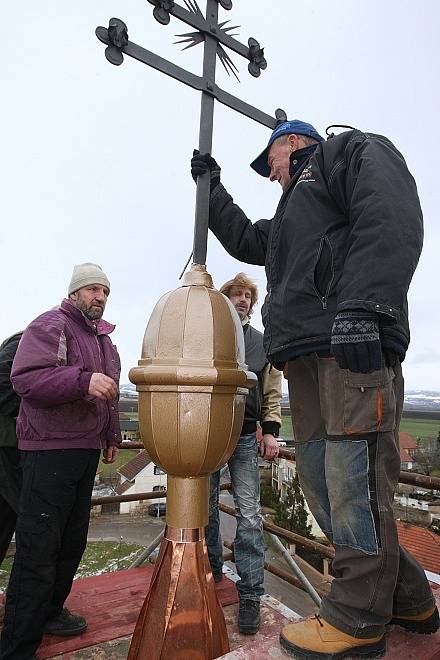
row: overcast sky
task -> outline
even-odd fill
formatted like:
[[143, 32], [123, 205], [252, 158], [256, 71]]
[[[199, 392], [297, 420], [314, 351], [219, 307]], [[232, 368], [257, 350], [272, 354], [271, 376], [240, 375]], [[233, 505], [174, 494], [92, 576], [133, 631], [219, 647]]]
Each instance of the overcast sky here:
[[[173, 18], [165, 28], [153, 19], [152, 6], [143, 0], [78, 0], [74, 2], [22, 0], [3, 8], [1, 84], [2, 156], [0, 166], [2, 225], [0, 236], [2, 287], [1, 339], [10, 335], [64, 297], [74, 264], [90, 260], [101, 264], [113, 284], [105, 317], [118, 325], [113, 335], [123, 360], [122, 382], [128, 382], [127, 370], [138, 361], [145, 326], [156, 301], [165, 292], [179, 285], [178, 276], [192, 248], [195, 188], [189, 172], [190, 153], [198, 141], [199, 93], [127, 57], [122, 67], [111, 66], [104, 57], [104, 46], [95, 38], [94, 29], [116, 15], [127, 23], [131, 40], [199, 74], [201, 70], [202, 45], [182, 53], [173, 43], [175, 35], [191, 29]], [[234, 0], [232, 12], [220, 11], [220, 18], [241, 26], [238, 37], [244, 44], [253, 35], [265, 48], [268, 67], [257, 80], [247, 74], [247, 61], [231, 54], [240, 71], [241, 84], [218, 67], [218, 85], [270, 114], [282, 106], [290, 117], [312, 122], [321, 133], [333, 122], [387, 135], [401, 149], [417, 182], [425, 219], [425, 248], [410, 290], [411, 345], [405, 365], [406, 389], [440, 389], [440, 322], [439, 299], [440, 229], [437, 215], [440, 206], [438, 44], [440, 9], [439, 0], [345, 0], [304, 2], [259, 0]], [[248, 165], [267, 143], [269, 130], [216, 103], [213, 154], [222, 167], [222, 181], [250, 218], [272, 217], [282, 189], [252, 172]], [[264, 269], [241, 264], [231, 258], [211, 235], [208, 247], [208, 268], [217, 287], [242, 269], [257, 280], [263, 298], [265, 283]], [[254, 325], [261, 327], [259, 307], [254, 316]]]

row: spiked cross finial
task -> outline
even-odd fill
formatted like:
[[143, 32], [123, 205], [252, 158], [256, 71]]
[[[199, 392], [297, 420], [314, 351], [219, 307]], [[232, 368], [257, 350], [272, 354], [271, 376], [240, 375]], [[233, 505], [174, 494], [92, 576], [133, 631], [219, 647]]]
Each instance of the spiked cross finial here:
[[[187, 45], [181, 50], [185, 50], [204, 42], [205, 38], [204, 33], [200, 31], [192, 32], [175, 35], [178, 37], [184, 37], [178, 41], [174, 42], [176, 44], [181, 44], [186, 43]], [[239, 82], [238, 74], [237, 76], [238, 69], [230, 57], [220, 43], [217, 43], [217, 54], [221, 63], [228, 74], [232, 73]], [[236, 36], [237, 33], [232, 33], [232, 30], [236, 30], [240, 26], [232, 26], [224, 27], [230, 21], [225, 21], [218, 24], [218, 30], [226, 35], [232, 36]], [[189, 1], [184, 0], [189, 7]]]
[[[224, 45], [231, 47], [231, 43], [236, 44], [235, 40], [230, 43], [226, 40], [238, 35], [232, 32], [240, 26], [227, 26], [229, 20], [215, 25], [206, 21], [196, 0], [183, 0], [186, 10], [179, 6], [172, 0], [147, 0], [150, 4], [154, 5], [153, 15], [156, 20], [163, 25], [168, 25], [170, 21], [170, 16], [173, 15], [196, 27], [196, 31], [175, 35], [183, 38], [173, 43], [178, 44], [185, 44], [183, 51], [204, 42], [207, 34], [217, 36], [217, 55], [228, 75], [233, 74], [238, 81], [238, 69], [225, 50]], [[250, 60], [248, 67], [249, 73], [256, 78], [268, 66], [264, 56], [264, 51], [253, 37], [248, 40], [249, 47], [246, 53], [235, 50]], [[229, 11], [232, 7], [232, 0], [215, 0], [225, 9]]]
[[[200, 44], [204, 43], [203, 76], [198, 76], [129, 41], [127, 27], [124, 22], [116, 18], [110, 20], [108, 28], [98, 27], [95, 34], [106, 46], [105, 55], [108, 61], [115, 65], [121, 65], [126, 54], [202, 92], [199, 141], [200, 152], [210, 152], [212, 147], [213, 117], [214, 100], [216, 100], [266, 126], [273, 130], [280, 122], [286, 120], [286, 113], [278, 109], [275, 117], [268, 115], [218, 87], [215, 81], [216, 61], [217, 57], [228, 74], [234, 76], [238, 81], [238, 69], [227, 51], [232, 51], [248, 60], [248, 71], [254, 77], [258, 77], [267, 66], [263, 48], [257, 40], [251, 37], [246, 46], [235, 39], [237, 27], [228, 21], [218, 22], [218, 6], [229, 11], [232, 7], [232, 0], [206, 0], [206, 14], [203, 14], [196, 0], [183, 0], [183, 6], [172, 0], [147, 0], [153, 7], [153, 16], [161, 25], [169, 25], [172, 16], [192, 27], [192, 31], [176, 35], [178, 39], [175, 43], [182, 45], [183, 51]], [[196, 211], [194, 242], [194, 263], [205, 264], [209, 208], [209, 177], [199, 176], [197, 184]]]

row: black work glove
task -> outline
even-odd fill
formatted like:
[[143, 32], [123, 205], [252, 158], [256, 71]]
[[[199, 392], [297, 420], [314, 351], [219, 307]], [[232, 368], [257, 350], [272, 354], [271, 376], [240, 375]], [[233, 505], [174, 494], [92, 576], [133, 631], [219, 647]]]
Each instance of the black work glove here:
[[388, 367], [394, 367], [398, 364], [399, 360], [399, 355], [396, 351], [391, 348], [382, 348], [383, 357], [386, 365]]
[[331, 351], [341, 369], [347, 369], [353, 372], [368, 373], [382, 369], [382, 355], [379, 331], [379, 319], [377, 314], [364, 311], [345, 311], [336, 315], [332, 330]]
[[211, 192], [220, 182], [221, 169], [213, 157], [209, 153], [200, 154], [199, 150], [194, 149], [191, 161], [191, 175], [196, 183], [198, 176], [209, 171], [210, 173], [210, 186]]

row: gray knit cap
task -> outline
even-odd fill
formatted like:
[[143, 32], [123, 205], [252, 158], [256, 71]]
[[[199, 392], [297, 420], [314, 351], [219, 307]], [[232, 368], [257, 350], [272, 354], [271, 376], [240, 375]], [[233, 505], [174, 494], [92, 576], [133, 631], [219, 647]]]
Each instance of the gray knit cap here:
[[93, 284], [100, 284], [107, 287], [110, 292], [110, 282], [100, 266], [93, 263], [87, 262], [76, 266], [75, 264], [70, 284], [68, 290], [68, 295], [83, 287]]

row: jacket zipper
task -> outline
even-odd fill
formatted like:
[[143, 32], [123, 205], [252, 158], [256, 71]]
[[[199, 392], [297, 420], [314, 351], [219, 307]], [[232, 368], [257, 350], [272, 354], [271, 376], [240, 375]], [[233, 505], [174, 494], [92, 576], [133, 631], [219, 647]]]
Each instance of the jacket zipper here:
[[315, 271], [320, 259], [323, 249], [324, 244], [326, 244], [330, 254], [330, 263], [331, 277], [326, 288], [324, 295], [321, 294], [314, 281], [314, 286], [315, 290], [320, 298], [323, 310], [327, 309], [327, 304], [328, 298], [334, 278], [334, 266], [333, 251], [329, 240], [327, 235], [322, 235], [318, 251], [318, 256], [316, 260], [315, 267]]
[[[272, 346], [271, 316], [270, 312], [271, 300], [271, 296], [273, 285], [273, 263], [272, 254], [274, 250], [278, 251], [279, 241], [279, 235], [277, 238], [276, 244], [274, 247], [273, 234], [273, 224], [267, 247], [266, 257], [266, 261], [268, 273], [267, 282], [268, 286], [266, 298], [267, 312], [266, 330], [268, 335], [268, 352], [269, 354]], [[289, 183], [287, 189], [283, 193], [278, 204], [272, 223], [278, 221], [279, 225], [283, 219], [286, 206], [291, 193], [294, 189], [299, 179], [302, 172], [311, 160], [311, 155], [305, 162], [303, 168], [294, 174]]]
[[[98, 363], [97, 367], [101, 373], [104, 373], [104, 369], [103, 358], [102, 352], [98, 337], [96, 324], [94, 330], [94, 335], [97, 346], [98, 352], [98, 359], [99, 363]], [[109, 417], [111, 420], [111, 413], [108, 400], [105, 402], [109, 413]], [[99, 417], [100, 425], [102, 425], [102, 417], [99, 406], [98, 408], [99, 412]], [[102, 437], [100, 438], [101, 444], [101, 448], [106, 448], [106, 446], [103, 442]]]

